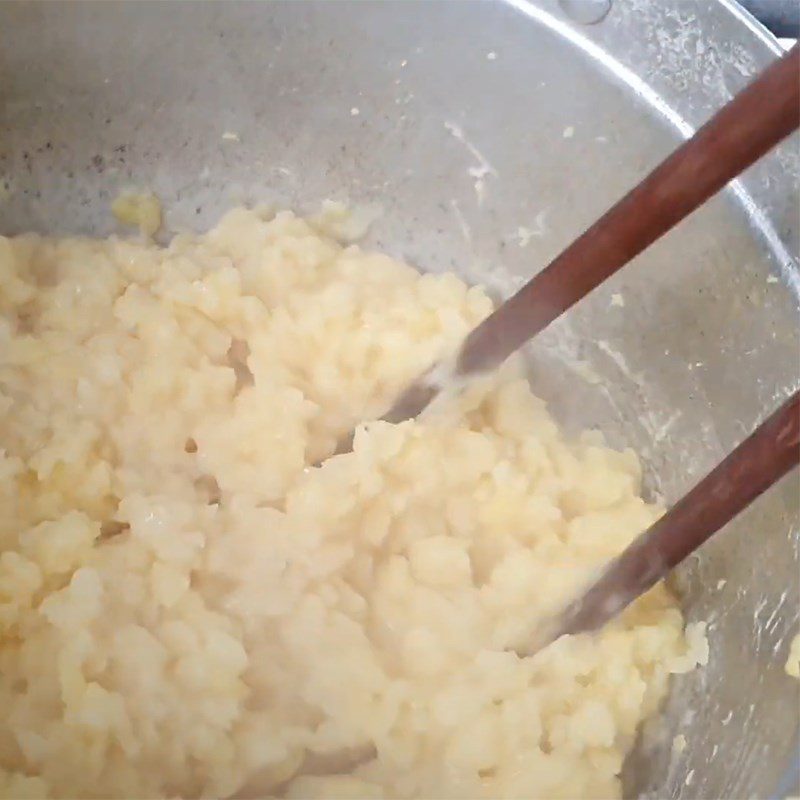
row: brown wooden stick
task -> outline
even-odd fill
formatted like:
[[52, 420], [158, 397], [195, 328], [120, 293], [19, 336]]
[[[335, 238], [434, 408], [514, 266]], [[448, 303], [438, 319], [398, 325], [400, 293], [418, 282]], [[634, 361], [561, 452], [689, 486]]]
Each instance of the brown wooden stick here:
[[597, 629], [646, 591], [738, 514], [756, 498], [800, 462], [800, 392], [796, 392], [708, 475], [614, 560], [595, 583], [561, 615], [540, 646], [561, 636]]
[[[462, 379], [493, 368], [707, 200], [800, 125], [800, 45], [795, 45], [789, 52], [769, 67], [602, 217], [530, 281], [468, 335], [456, 356], [455, 377]], [[442, 389], [428, 374], [422, 376], [403, 393], [382, 419], [396, 423], [417, 416]], [[350, 450], [353, 435], [341, 442], [337, 452]]]
[[789, 52], [770, 66], [603, 216], [526, 285], [469, 334], [458, 353], [456, 374], [465, 376], [494, 368], [541, 330], [706, 201], [730, 181], [800, 126], [800, 45], [795, 45]]

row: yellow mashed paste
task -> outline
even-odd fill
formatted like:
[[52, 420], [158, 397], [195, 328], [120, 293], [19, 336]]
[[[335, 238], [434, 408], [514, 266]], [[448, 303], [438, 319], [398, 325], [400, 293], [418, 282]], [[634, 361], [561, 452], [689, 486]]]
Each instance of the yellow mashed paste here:
[[397, 426], [375, 423], [359, 428], [354, 451], [313, 467], [356, 422], [378, 416], [402, 387], [455, 345], [491, 309], [487, 296], [451, 275], [423, 275], [385, 256], [342, 246], [301, 218], [239, 209], [203, 236], [178, 235], [167, 248], [143, 241], [0, 237], [0, 794], [7, 797], [484, 797], [618, 797], [620, 767], [640, 721], [657, 710], [671, 673], [691, 668], [680, 611], [660, 586], [597, 636], [565, 637], [533, 657], [521, 658], [510, 650], [661, 512], [639, 497], [640, 468], [634, 453], [610, 450], [596, 433], [568, 442], [512, 364], [492, 381], [420, 420]]

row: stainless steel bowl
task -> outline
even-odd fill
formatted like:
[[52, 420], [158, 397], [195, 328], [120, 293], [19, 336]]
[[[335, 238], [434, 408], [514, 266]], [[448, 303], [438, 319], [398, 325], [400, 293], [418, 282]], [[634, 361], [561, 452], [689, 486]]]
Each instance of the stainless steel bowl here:
[[[108, 205], [119, 189], [133, 185], [154, 189], [166, 203], [168, 228], [204, 228], [230, 205], [265, 200], [307, 211], [327, 197], [379, 205], [384, 213], [371, 227], [370, 242], [427, 270], [452, 269], [505, 295], [528, 277], [779, 52], [773, 39], [726, 0], [612, 0], [610, 12], [596, 25], [583, 25], [576, 2], [232, 3], [1, 4], [0, 13], [0, 189], [0, 230], [106, 234], [114, 228]], [[532, 381], [567, 425], [600, 426], [614, 443], [631, 443], [646, 459], [649, 489], [672, 501], [798, 384], [798, 141], [796, 136], [540, 337], [530, 349]], [[798, 625], [798, 481], [792, 474], [735, 522], [678, 576], [687, 616], [709, 622], [711, 658], [708, 668], [676, 680], [661, 728], [647, 732], [626, 770], [627, 793], [664, 797], [766, 797], [776, 792], [797, 751], [798, 685], [783, 673], [788, 644]], [[688, 739], [685, 754], [673, 758], [668, 744], [679, 731]]]

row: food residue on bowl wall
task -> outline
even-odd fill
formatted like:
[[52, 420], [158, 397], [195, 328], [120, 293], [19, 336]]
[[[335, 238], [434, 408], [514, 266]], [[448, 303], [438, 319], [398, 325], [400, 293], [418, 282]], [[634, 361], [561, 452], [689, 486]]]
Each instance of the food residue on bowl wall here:
[[162, 210], [160, 200], [151, 192], [124, 192], [113, 201], [111, 209], [114, 216], [121, 224], [137, 227], [144, 236], [151, 237], [157, 232], [161, 225], [162, 217]]
[[796, 678], [800, 678], [800, 634], [797, 634], [791, 642], [790, 649], [785, 668], [786, 673], [791, 676]]

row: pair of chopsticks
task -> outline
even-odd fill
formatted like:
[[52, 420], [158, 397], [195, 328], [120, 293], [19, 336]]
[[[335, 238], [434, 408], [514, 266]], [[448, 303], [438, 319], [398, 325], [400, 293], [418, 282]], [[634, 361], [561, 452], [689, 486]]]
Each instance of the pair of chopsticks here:
[[[800, 126], [800, 46], [796, 46], [769, 67], [529, 282], [469, 334], [456, 355], [451, 378], [461, 384], [496, 367], [522, 345], [710, 198], [730, 181]], [[536, 649], [564, 634], [597, 629], [646, 591], [800, 461], [800, 392], [796, 392], [785, 403], [671, 509], [607, 566], [602, 575], [551, 624]], [[417, 416], [444, 388], [437, 377], [441, 370], [434, 368], [418, 379], [399, 398], [382, 419], [395, 423]], [[352, 447], [352, 435], [340, 444], [339, 453]]]

